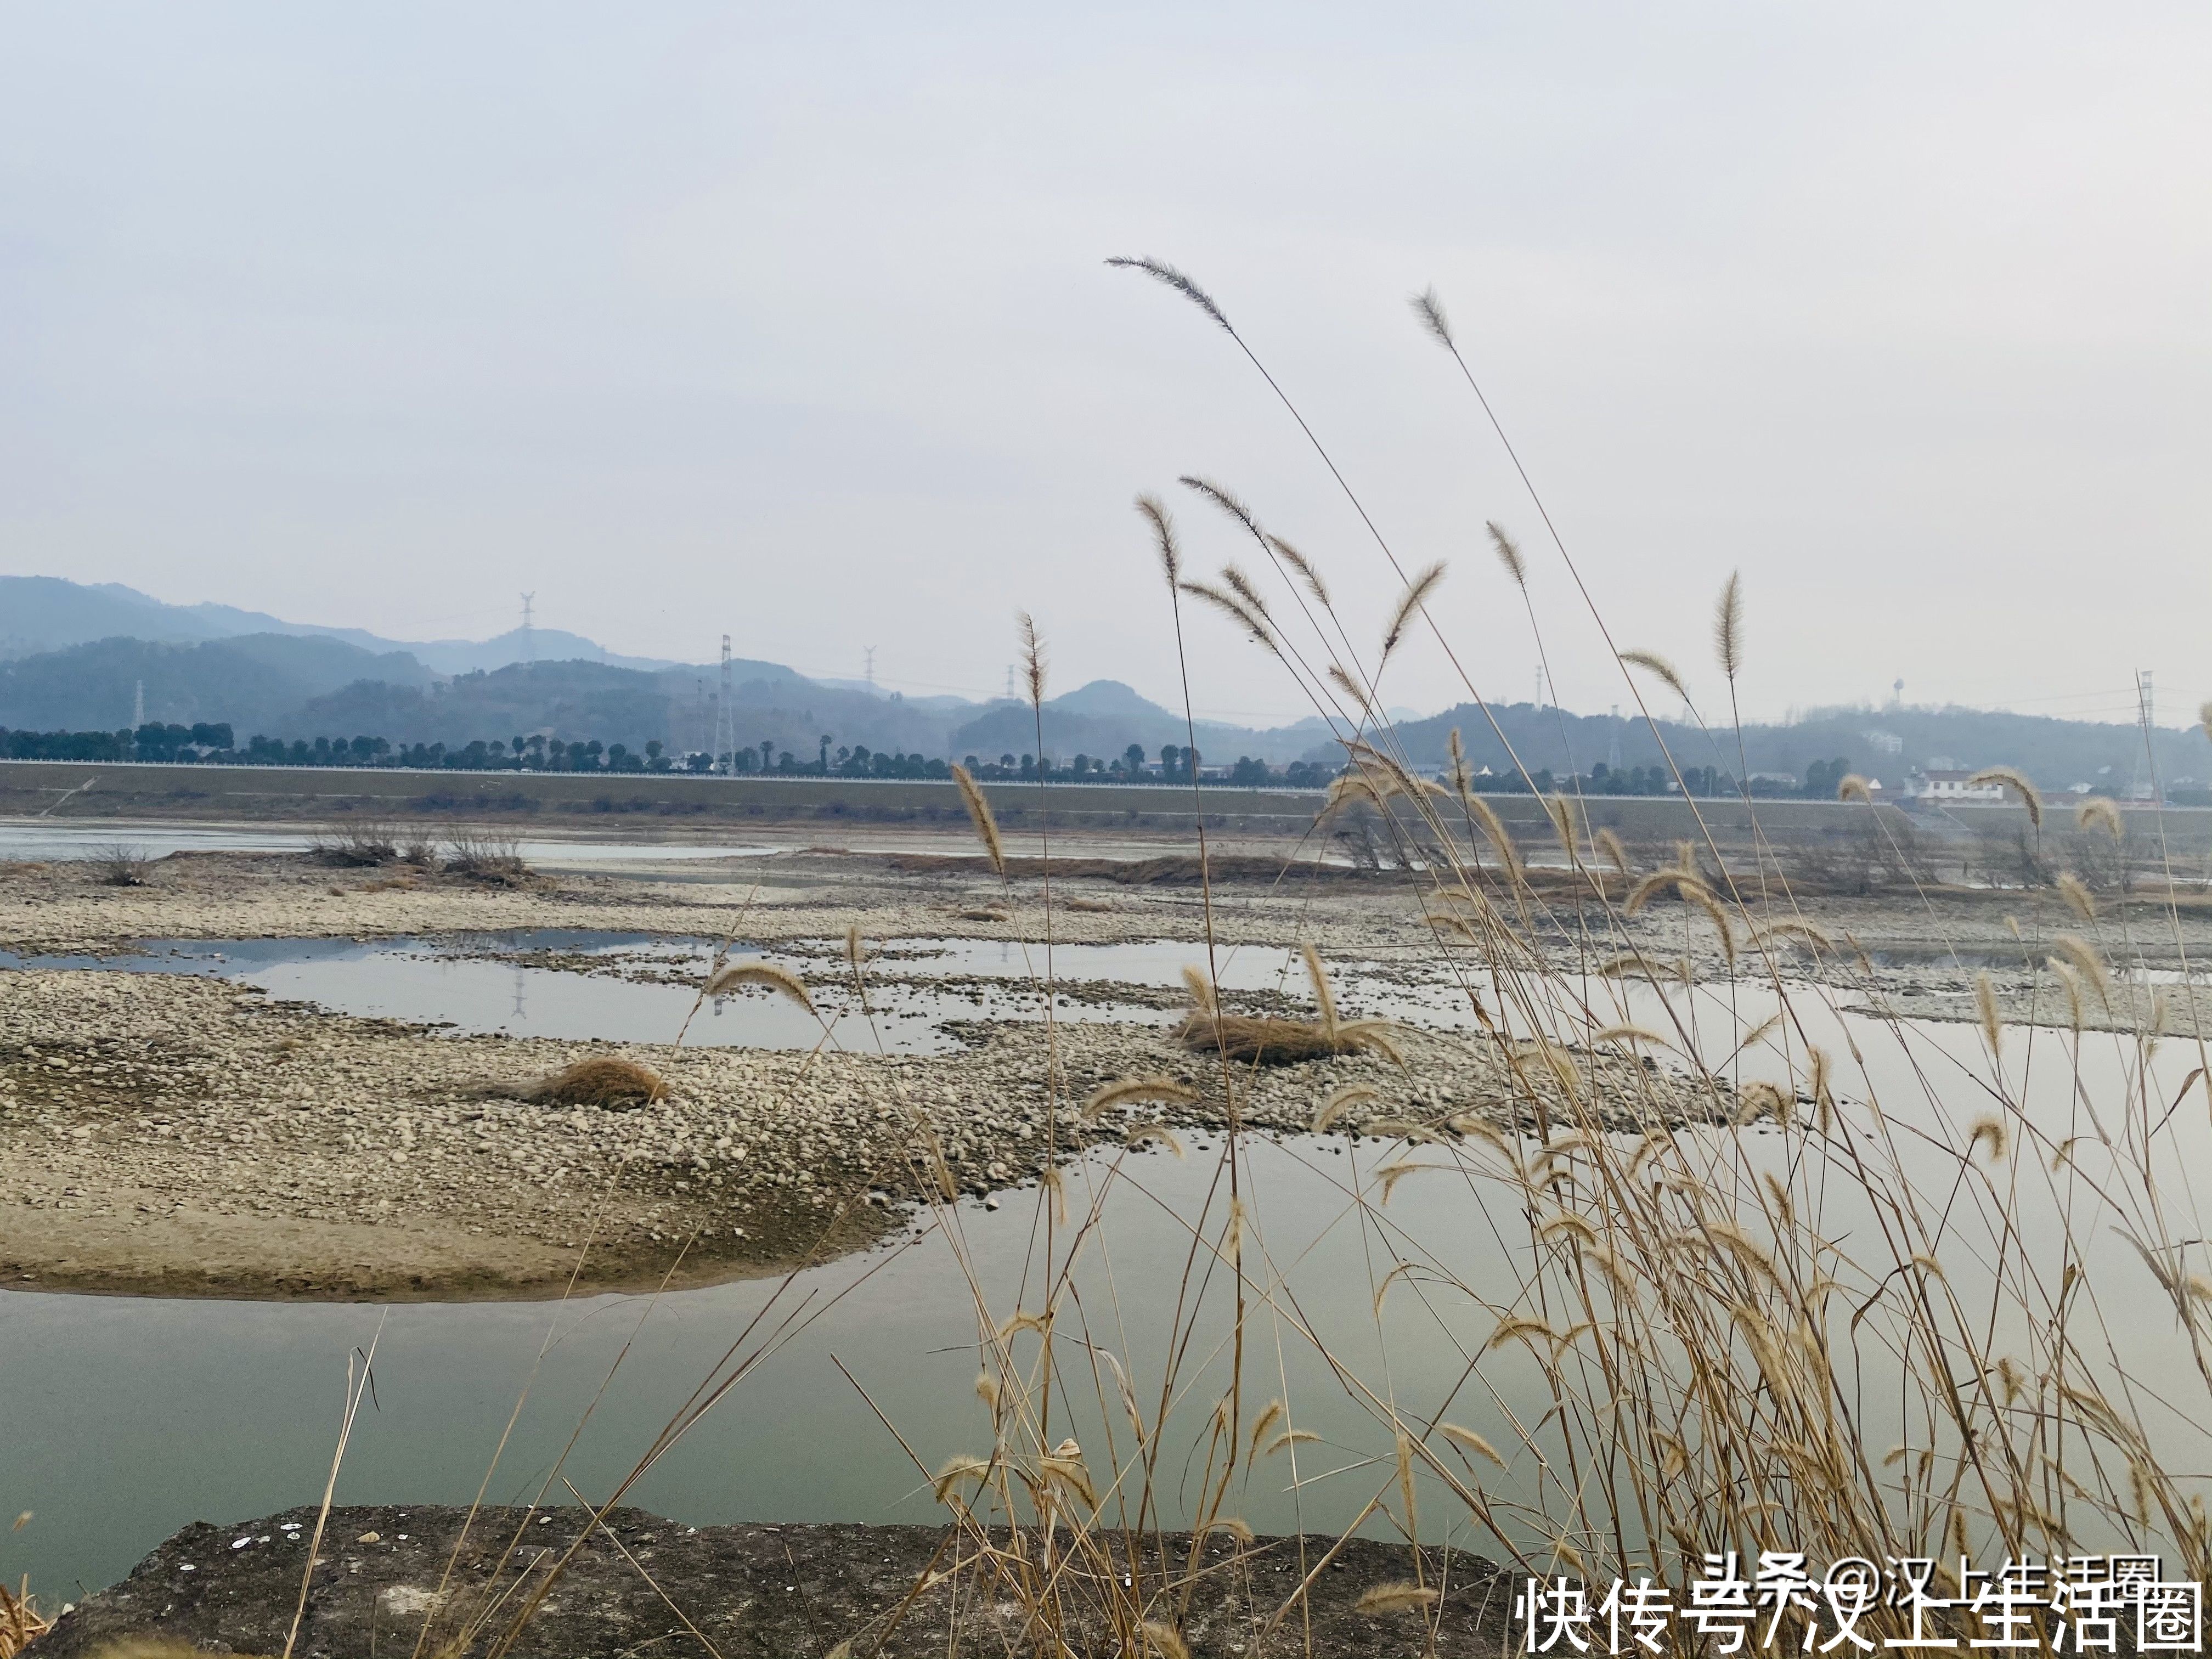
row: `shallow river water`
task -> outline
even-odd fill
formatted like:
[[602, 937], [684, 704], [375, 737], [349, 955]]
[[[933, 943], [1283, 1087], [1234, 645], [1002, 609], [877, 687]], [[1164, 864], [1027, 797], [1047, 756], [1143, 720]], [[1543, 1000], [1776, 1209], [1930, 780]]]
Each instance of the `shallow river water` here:
[[[955, 1212], [959, 1251], [933, 1226], [795, 1276], [650, 1297], [605, 1296], [575, 1303], [373, 1306], [173, 1301], [0, 1292], [0, 1509], [35, 1512], [22, 1531], [0, 1537], [0, 1571], [58, 1598], [110, 1580], [185, 1521], [240, 1519], [315, 1499], [329, 1466], [349, 1358], [376, 1345], [374, 1401], [363, 1412], [337, 1487], [340, 1502], [463, 1503], [476, 1496], [507, 1416], [528, 1390], [514, 1435], [488, 1484], [493, 1499], [567, 1499], [555, 1468], [593, 1498], [608, 1492], [692, 1391], [740, 1359], [746, 1373], [696, 1430], [634, 1487], [630, 1500], [692, 1524], [734, 1520], [935, 1521], [925, 1477], [875, 1414], [878, 1407], [931, 1468], [955, 1452], [988, 1450], [986, 1418], [971, 1389], [978, 1363], [975, 1278], [996, 1322], [1017, 1310], [1041, 1260], [1035, 1191]], [[1352, 1196], [1394, 1146], [1300, 1136], [1249, 1144], [1241, 1183], [1251, 1208], [1249, 1399], [1287, 1398], [1292, 1425], [1322, 1437], [1261, 1467], [1231, 1507], [1261, 1531], [1344, 1526], [1392, 1479], [1389, 1432], [1298, 1329], [1313, 1331], [1337, 1363], [1415, 1418], [1449, 1417], [1510, 1451], [1513, 1420], [1540, 1418], [1548, 1397], [1520, 1345], [1482, 1352], [1529, 1255], [1515, 1190], [1441, 1174], [1400, 1182], [1386, 1209]], [[2035, 1157], [2013, 1164], [1996, 1196], [1957, 1179], [1954, 1147], [1982, 1106], [1986, 1058], [1972, 1024], [1881, 1021], [1805, 994], [1796, 1001], [1806, 1035], [1839, 1056], [1837, 1091], [1848, 1103], [1873, 1094], [1928, 1147], [1918, 1174], [1952, 1210], [1940, 1248], [1955, 1289], [1974, 1297], [1978, 1243], [2008, 1217], [2046, 1262], [2057, 1212]], [[1078, 1276], [1075, 1309], [1089, 1340], [1127, 1367], [1150, 1414], [1196, 1217], [1222, 1218], [1217, 1138], [1192, 1136], [1188, 1156], [1086, 1159], [1068, 1182], [1079, 1213], [1100, 1193], [1106, 1223]], [[2098, 1279], [2114, 1369], [2199, 1454], [2203, 1400], [2166, 1302], [2111, 1224], [2091, 1211], [2074, 1218]], [[1717, 1062], [1776, 1006], [1771, 991], [1738, 984], [1674, 994], [1604, 986], [1626, 1018], [1667, 1030], [1678, 1013]], [[2186, 1098], [2164, 1133], [2174, 1237], [2204, 1237], [2188, 1182], [2212, 1152], [2203, 1097], [2185, 1085], [2195, 1046], [2171, 1042], [2151, 1068], [2157, 1099]], [[1168, 1439], [1192, 1444], [1224, 1384], [1228, 1297], [1215, 1273]], [[2066, 1034], [2011, 1030], [2005, 1054], [2039, 1121], [2056, 1127], [2076, 1109]], [[2081, 1071], [2090, 1099], [2115, 1100], [2132, 1060], [2124, 1039], [2089, 1036]], [[1056, 1411], [1102, 1468], [1110, 1423], [1084, 1372]], [[1189, 946], [1126, 946], [1112, 977], [1152, 984], [1181, 966]], [[1399, 1261], [1448, 1265], [1480, 1297], [1420, 1273], [1400, 1279], [1378, 1316], [1375, 1290]], [[904, 960], [901, 972], [972, 973], [1000, 946], [969, 945], [968, 953]], [[1481, 1546], [1439, 1490], [1423, 1500], [1430, 1528]], [[1866, 1439], [1888, 1445], [1879, 1356], [1869, 1359]], [[1746, 1136], [1753, 1164], [1779, 1169], [1792, 1139], [1765, 1128]], [[1863, 1224], [1850, 1194], [1831, 1194], [1826, 1216], [1848, 1242]], [[1231, 970], [1263, 984], [1285, 968], [1279, 951]], [[1744, 1076], [1780, 1076], [1762, 1044], [1740, 1063]], [[1178, 1464], [1164, 1497], [1171, 1516], [1190, 1492]], [[256, 976], [279, 965], [208, 964]], [[1530, 1478], [1524, 1453], [1500, 1483]]]

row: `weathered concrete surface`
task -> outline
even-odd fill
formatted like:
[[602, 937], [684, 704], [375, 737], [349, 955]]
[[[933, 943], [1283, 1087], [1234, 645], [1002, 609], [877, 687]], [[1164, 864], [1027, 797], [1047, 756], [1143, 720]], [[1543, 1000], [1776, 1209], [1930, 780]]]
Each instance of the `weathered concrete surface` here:
[[[818, 1659], [848, 1639], [854, 1658], [1045, 1652], [1052, 1645], [1026, 1628], [1022, 1601], [971, 1565], [908, 1602], [924, 1574], [954, 1565], [961, 1539], [945, 1529], [908, 1526], [750, 1524], [693, 1528], [635, 1510], [618, 1510], [581, 1546], [508, 1650], [518, 1656], [708, 1656], [729, 1659]], [[491, 1651], [578, 1535], [581, 1511], [480, 1510], [464, 1542], [461, 1509], [350, 1508], [331, 1514], [295, 1654], [337, 1659]], [[1493, 1655], [1508, 1652], [1512, 1578], [1478, 1557], [1425, 1552], [1425, 1583], [1443, 1590], [1438, 1606], [1367, 1616], [1353, 1606], [1369, 1588], [1409, 1580], [1413, 1565], [1405, 1547], [1354, 1540], [1271, 1633], [1261, 1630], [1335, 1540], [1310, 1537], [1209, 1543], [1187, 1610], [1164, 1598], [1152, 1616], [1180, 1629], [1194, 1659], [1263, 1659], [1298, 1655], [1355, 1659]], [[198, 1522], [172, 1537], [121, 1583], [88, 1599], [37, 1644], [33, 1659], [79, 1659], [125, 1636], [155, 1634], [217, 1652], [281, 1653], [297, 1603], [316, 1511], [307, 1507], [223, 1528]], [[1126, 1651], [1097, 1630], [1066, 1631], [1076, 1654], [1107, 1656]], [[1085, 1584], [1070, 1578], [1062, 1600], [1074, 1608], [1096, 1606]], [[1188, 1560], [1188, 1539], [1170, 1540], [1177, 1566]]]

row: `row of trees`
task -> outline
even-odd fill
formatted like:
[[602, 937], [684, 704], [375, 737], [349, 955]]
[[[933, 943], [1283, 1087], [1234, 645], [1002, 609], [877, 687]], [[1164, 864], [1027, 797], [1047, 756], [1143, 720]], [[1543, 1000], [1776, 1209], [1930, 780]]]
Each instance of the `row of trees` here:
[[[570, 742], [538, 736], [475, 741], [453, 749], [441, 744], [399, 745], [372, 734], [287, 740], [256, 734], [240, 749], [228, 724], [150, 724], [111, 732], [0, 731], [0, 754], [10, 758], [474, 770], [706, 774], [926, 780], [947, 778], [948, 763], [917, 753], [872, 751], [863, 744], [833, 749], [828, 733], [819, 738], [815, 756], [801, 757], [769, 740], [716, 757], [702, 751], [672, 756], [657, 739], [634, 751], [622, 743]], [[1156, 759], [1133, 743], [1110, 760], [1079, 754], [1064, 763], [1029, 754], [964, 757], [969, 771], [990, 781], [1093, 783], [1223, 781], [1236, 787], [1325, 787], [1340, 769], [1326, 763], [1299, 762], [1279, 768], [1247, 756], [1208, 780], [1196, 748], [1164, 744]], [[1534, 775], [1534, 788], [1608, 794], [1671, 793], [1674, 776], [1658, 767], [1611, 771], [1601, 763], [1587, 776], [1557, 781], [1547, 769]], [[1727, 795], [1737, 791], [1729, 775], [1708, 767], [1684, 769], [1692, 795]], [[1806, 791], [1830, 797], [1846, 763], [1815, 763]], [[1529, 785], [1516, 775], [1485, 774], [1473, 780], [1475, 789], [1488, 793], [1528, 793]], [[1774, 792], [1756, 781], [1753, 793]]]

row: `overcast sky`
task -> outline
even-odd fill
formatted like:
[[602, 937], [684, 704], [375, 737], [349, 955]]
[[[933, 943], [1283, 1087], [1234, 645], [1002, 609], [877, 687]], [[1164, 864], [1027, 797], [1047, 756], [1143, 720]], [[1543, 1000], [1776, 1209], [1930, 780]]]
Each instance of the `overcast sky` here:
[[[104, 580], [411, 638], [500, 633], [532, 588], [539, 619], [630, 653], [705, 660], [719, 644], [815, 673], [859, 675], [867, 645], [887, 684], [983, 695], [1002, 688], [1019, 605], [1051, 640], [1055, 690], [1110, 676], [1169, 701], [1176, 668], [1165, 594], [1129, 500], [1191, 471], [1218, 477], [1321, 564], [1370, 654], [1399, 584], [1306, 441], [1230, 339], [1170, 292], [1102, 263], [1117, 252], [1170, 258], [1205, 283], [1314, 427], [1405, 564], [1450, 561], [1434, 611], [1485, 695], [1526, 699], [1536, 683], [1529, 623], [1481, 535], [1492, 517], [1522, 534], [1561, 702], [1589, 710], [1627, 700], [1533, 507], [1449, 359], [1413, 323], [1406, 297], [1431, 283], [1620, 644], [1662, 650], [1711, 695], [1711, 600], [1738, 566], [1748, 598], [1747, 710], [1886, 697], [2124, 714], [2134, 670], [2155, 669], [2169, 724], [2211, 692], [2212, 13], [2201, 4], [1829, 4], [571, 6], [0, 5], [0, 571]], [[1261, 721], [1310, 712], [1291, 680], [1210, 617], [1189, 626], [1199, 711]], [[1465, 695], [1441, 651], [1417, 641], [1389, 670], [1389, 701], [1433, 709]], [[1219, 516], [1176, 502], [1194, 565], [1249, 559]]]

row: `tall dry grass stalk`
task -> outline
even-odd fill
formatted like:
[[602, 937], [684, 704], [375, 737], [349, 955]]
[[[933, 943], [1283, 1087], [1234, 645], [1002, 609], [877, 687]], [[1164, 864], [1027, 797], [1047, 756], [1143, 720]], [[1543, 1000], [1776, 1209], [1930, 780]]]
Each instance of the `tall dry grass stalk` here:
[[[1331, 1505], [1340, 1530], [1477, 1548], [1524, 1574], [1685, 1580], [1710, 1556], [2045, 1560], [2116, 1547], [2163, 1553], [2172, 1577], [2212, 1571], [2199, 1423], [2212, 1418], [2212, 1277], [2190, 1174], [2204, 1114], [2154, 1063], [2163, 1014], [2140, 1019], [2100, 947], [2109, 912], [2075, 902], [2080, 933], [2022, 929], [2025, 1021], [1978, 975], [1965, 1047], [1942, 1048], [1888, 1006], [1866, 952], [1820, 925], [1753, 840], [1750, 872], [1705, 826], [1641, 878], [1616, 838], [1593, 841], [1613, 877], [1589, 866], [1571, 801], [1553, 819], [1574, 868], [1540, 885], [1452, 739], [1449, 787], [1416, 776], [1316, 576], [1226, 490], [1203, 489], [1323, 610], [1272, 612], [1255, 580], [1191, 580], [1164, 508], [1139, 498], [1169, 595], [1193, 743], [1182, 599], [1217, 609], [1318, 699], [1350, 699], [1335, 806], [1365, 811], [1420, 891], [1427, 964], [1452, 985], [1496, 1087], [1476, 1104], [1454, 1098], [1391, 1029], [1345, 1016], [1318, 949], [1304, 951], [1314, 1018], [1243, 1014], [1222, 988], [1203, 794], [1194, 787], [1206, 934], [1183, 1031], [1210, 1059], [1189, 1076], [1113, 1079], [1047, 1115], [1102, 1146], [1086, 1186], [1055, 1172], [1034, 1191], [1036, 1249], [1012, 1283], [985, 1271], [928, 1113], [914, 1107], [910, 1135], [935, 1231], [974, 1304], [960, 1392], [969, 1443], [923, 1447], [879, 1413], [950, 1528], [929, 1578], [994, 1611], [991, 1653], [1182, 1656], [1201, 1584], [1241, 1574], [1260, 1600], [1246, 1651], [1310, 1654], [1307, 1595], [1341, 1547], [1255, 1540], [1243, 1510], [1261, 1491]], [[1372, 1285], [1358, 1331], [1334, 1330], [1310, 1313], [1270, 1194], [1254, 1186], [1247, 1110], [1273, 1026], [1295, 1027], [1316, 1054], [1367, 1046], [1425, 1085], [1391, 1118], [1371, 1083], [1313, 1086], [1312, 1131], [1356, 1139], [1327, 1158], [1343, 1225], [1319, 1231]], [[767, 1310], [591, 1518], [594, 1521], [787, 1338]], [[1452, 1587], [1411, 1547], [1403, 1582], [1370, 1588], [1360, 1606], [1408, 1653], [1431, 1647]], [[1201, 1109], [1227, 1130], [1192, 1202], [1150, 1201], [1143, 1148], [1186, 1149], [1166, 1118]], [[1108, 1261], [1107, 1216], [1125, 1192], [1182, 1255], [1178, 1278], [1124, 1285]], [[1746, 669], [1743, 590], [1732, 574], [1715, 606], [1715, 651], [1733, 699]], [[1212, 296], [1170, 264], [1118, 259], [1175, 290], [1246, 348]], [[1419, 613], [1418, 583], [1389, 556], [1368, 599], [1401, 593], [1388, 644]], [[1003, 878], [1004, 847], [981, 793], [955, 769], [981, 843]], [[1914, 1635], [1905, 1607], [1878, 1604], [1857, 1626], [1876, 1645]], [[1614, 658], [1690, 699], [1665, 658], [1617, 650]], [[1414, 302], [1422, 327], [1460, 357], [1433, 293]], [[1043, 651], [1024, 619], [1030, 702], [1042, 708]], [[486, 1645], [505, 1652], [557, 1574]], [[2157, 1340], [2167, 1364], [2150, 1381], [2128, 1344]], [[908, 1613], [903, 1607], [849, 1641], [866, 1654]]]

